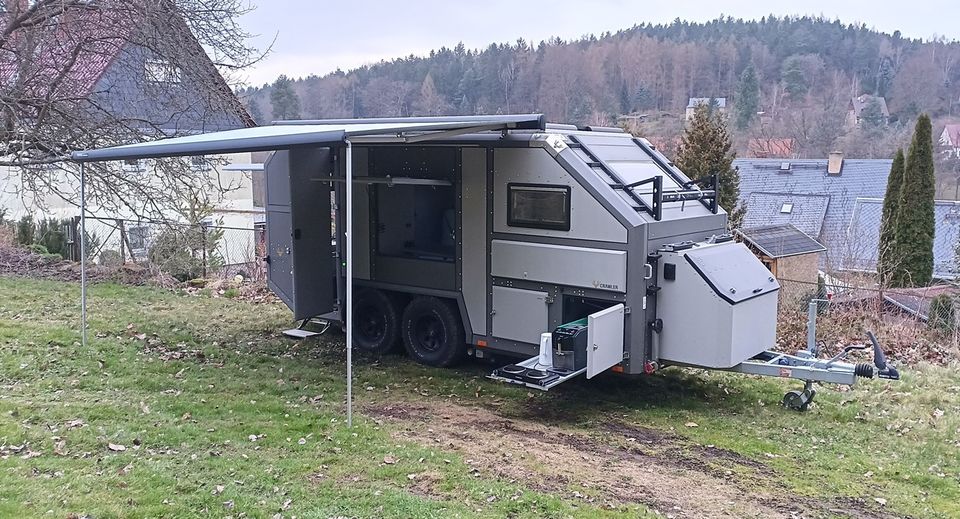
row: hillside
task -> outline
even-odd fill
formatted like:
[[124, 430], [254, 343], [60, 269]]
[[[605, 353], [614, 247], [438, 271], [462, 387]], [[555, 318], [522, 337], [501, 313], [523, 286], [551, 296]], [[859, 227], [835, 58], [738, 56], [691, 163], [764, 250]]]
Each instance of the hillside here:
[[[904, 129], [919, 112], [929, 112], [940, 125], [960, 111], [960, 43], [942, 40], [925, 42], [823, 18], [770, 16], [754, 22], [728, 18], [702, 23], [676, 21], [668, 25], [639, 25], [625, 30], [570, 41], [552, 40], [535, 45], [522, 40], [509, 44], [493, 44], [482, 50], [443, 47], [424, 57], [409, 56], [352, 70], [290, 81], [301, 102], [298, 110], [285, 109], [281, 116], [309, 118], [465, 114], [509, 112], [544, 112], [551, 121], [616, 125], [621, 114], [642, 115], [637, 132], [669, 143], [682, 129], [684, 110], [690, 97], [726, 97], [731, 115], [746, 108], [752, 117], [735, 133], [741, 156], [750, 153], [749, 139], [793, 139], [789, 156], [821, 157], [833, 149], [843, 149], [849, 156], [888, 157], [904, 140]], [[873, 124], [868, 128], [853, 128], [843, 124], [851, 99], [861, 94], [884, 96], [890, 112], [889, 124]], [[277, 117], [270, 100], [271, 85], [241, 91], [261, 122]], [[752, 88], [759, 96], [755, 115], [740, 98]], [[755, 70], [755, 88], [743, 80], [747, 67]]]

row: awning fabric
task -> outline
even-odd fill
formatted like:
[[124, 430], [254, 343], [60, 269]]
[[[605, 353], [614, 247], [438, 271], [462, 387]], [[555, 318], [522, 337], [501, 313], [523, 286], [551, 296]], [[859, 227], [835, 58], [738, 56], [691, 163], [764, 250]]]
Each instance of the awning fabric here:
[[475, 128], [479, 130], [544, 129], [545, 125], [543, 116], [539, 114], [521, 115], [444, 117], [403, 118], [399, 119], [369, 119], [310, 121], [305, 124], [281, 124], [208, 133], [112, 147], [74, 152], [71, 159], [80, 162], [87, 162], [185, 156], [213, 155], [231, 153], [276, 150], [300, 147], [336, 144], [355, 136], [389, 136], [412, 132], [440, 132]]

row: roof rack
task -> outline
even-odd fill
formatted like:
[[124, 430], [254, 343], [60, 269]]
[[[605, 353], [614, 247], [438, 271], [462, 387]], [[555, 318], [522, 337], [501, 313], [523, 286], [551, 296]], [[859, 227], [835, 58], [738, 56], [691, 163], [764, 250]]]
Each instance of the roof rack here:
[[[570, 135], [572, 147], [580, 149], [589, 159], [588, 166], [601, 171], [614, 181], [611, 187], [622, 190], [637, 204], [636, 209], [650, 215], [657, 221], [661, 221], [663, 203], [698, 200], [715, 215], [718, 211], [718, 174], [693, 180], [686, 180], [676, 173], [671, 164], [666, 163], [648, 146], [643, 141], [632, 137], [633, 142], [645, 151], [663, 171], [683, 189], [663, 191], [663, 176], [655, 175], [637, 182], [626, 183], [615, 170], [599, 157], [575, 135]], [[635, 188], [648, 184], [652, 185], [652, 200], [649, 204], [635, 192]], [[691, 188], [709, 180], [709, 189]]]

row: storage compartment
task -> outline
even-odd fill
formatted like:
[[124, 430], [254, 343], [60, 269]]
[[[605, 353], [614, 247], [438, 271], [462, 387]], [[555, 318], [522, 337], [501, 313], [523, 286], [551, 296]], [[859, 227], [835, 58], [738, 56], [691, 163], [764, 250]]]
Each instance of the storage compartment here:
[[623, 304], [617, 304], [579, 320], [559, 326], [551, 334], [551, 348], [550, 365], [541, 364], [539, 355], [518, 363], [508, 365], [493, 371], [488, 378], [526, 386], [537, 389], [547, 390], [585, 372], [588, 379], [623, 361], [624, 345], [623, 341], [625, 308]]
[[774, 346], [776, 335], [776, 322], [779, 284], [767, 269], [743, 244], [727, 242], [719, 244], [682, 244], [661, 249], [658, 278], [661, 289], [657, 297], [657, 315], [662, 321], [662, 331], [658, 334], [660, 362], [715, 368], [730, 368]]

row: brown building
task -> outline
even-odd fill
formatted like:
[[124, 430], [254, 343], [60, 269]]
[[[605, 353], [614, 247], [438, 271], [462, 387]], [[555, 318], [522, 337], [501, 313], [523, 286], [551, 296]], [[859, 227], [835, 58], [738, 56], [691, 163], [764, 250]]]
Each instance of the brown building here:
[[781, 301], [796, 301], [817, 289], [819, 254], [827, 249], [814, 239], [791, 224], [784, 224], [742, 229], [737, 231], [738, 238], [750, 248], [781, 283]]

